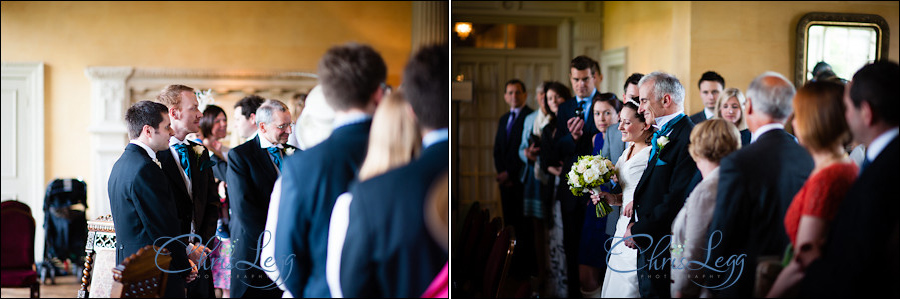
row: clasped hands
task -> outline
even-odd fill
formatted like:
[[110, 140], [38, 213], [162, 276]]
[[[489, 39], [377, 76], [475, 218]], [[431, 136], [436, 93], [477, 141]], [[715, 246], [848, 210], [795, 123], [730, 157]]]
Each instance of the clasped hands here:
[[185, 283], [190, 283], [198, 277], [198, 264], [205, 260], [207, 256], [211, 253], [211, 250], [207, 247], [203, 245], [195, 245], [191, 242], [186, 248], [186, 250], [191, 268], [191, 272], [185, 278]]

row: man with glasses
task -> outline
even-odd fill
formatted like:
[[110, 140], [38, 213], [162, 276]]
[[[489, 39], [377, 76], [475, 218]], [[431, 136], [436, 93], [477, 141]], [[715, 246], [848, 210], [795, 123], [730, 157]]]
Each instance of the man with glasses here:
[[[234, 297], [281, 297], [282, 291], [277, 288], [271, 288], [272, 282], [260, 267], [263, 261], [257, 257], [264, 246], [273, 246], [271, 232], [264, 233], [271, 194], [275, 183], [281, 173], [283, 162], [286, 157], [293, 154], [297, 149], [286, 143], [292, 130], [290, 109], [283, 103], [277, 100], [267, 100], [256, 111], [255, 116], [258, 134], [252, 139], [232, 149], [228, 155], [229, 166], [227, 174], [228, 191], [233, 217], [230, 225], [233, 246], [232, 265], [231, 294]], [[241, 261], [255, 263], [257, 267], [241, 265]]]

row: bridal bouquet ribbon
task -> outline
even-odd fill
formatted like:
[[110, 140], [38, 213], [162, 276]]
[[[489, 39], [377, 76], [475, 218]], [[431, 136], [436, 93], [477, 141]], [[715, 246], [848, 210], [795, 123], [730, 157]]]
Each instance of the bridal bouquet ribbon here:
[[[611, 161], [598, 155], [579, 156], [578, 159], [573, 165], [567, 176], [569, 188], [573, 195], [578, 196], [590, 193], [591, 190], [595, 193], [600, 192], [600, 186], [610, 181], [615, 172], [615, 168]], [[606, 202], [600, 201], [595, 207], [596, 214], [598, 218], [604, 217], [610, 213], [612, 209]]]

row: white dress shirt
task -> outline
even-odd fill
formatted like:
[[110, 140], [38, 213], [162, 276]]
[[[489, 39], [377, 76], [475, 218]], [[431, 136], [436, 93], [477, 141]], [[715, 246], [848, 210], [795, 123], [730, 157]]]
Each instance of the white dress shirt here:
[[[677, 116], [684, 113], [684, 112], [683, 108], [675, 113], [655, 118], [655, 123], [653, 126], [658, 130], [656, 131], [661, 130], [662, 127], [667, 123], [672, 120]], [[671, 131], [666, 134], [667, 137], [671, 133]]]
[[191, 144], [184, 140], [178, 140], [175, 136], [170, 137], [169, 146], [170, 151], [174, 158], [176, 165], [179, 166], [180, 173], [185, 184], [189, 196], [193, 201], [192, 190], [192, 183], [189, 178], [188, 178], [180, 161], [181, 159], [180, 155], [174, 147], [174, 145], [179, 144], [185, 144], [188, 148], [189, 152], [193, 150]]
[[874, 161], [881, 152], [888, 146], [890, 142], [900, 134], [900, 127], [894, 127], [875, 138], [869, 145], [866, 150], [866, 159], [868, 159], [870, 163]]

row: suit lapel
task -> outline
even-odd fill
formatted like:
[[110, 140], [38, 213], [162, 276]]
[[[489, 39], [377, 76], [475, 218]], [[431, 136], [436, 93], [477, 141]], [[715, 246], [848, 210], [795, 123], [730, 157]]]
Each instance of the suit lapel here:
[[163, 166], [163, 170], [170, 181], [172, 185], [178, 186], [175, 189], [181, 192], [185, 198], [189, 196], [184, 182], [181, 175], [178, 171], [183, 171], [178, 165], [175, 161], [170, 149], [167, 149], [156, 153]]
[[[639, 194], [643, 189], [648, 182], [647, 182], [652, 174], [652, 173], [655, 168], [658, 157], [662, 156], [664, 152], [668, 153], [670, 151], [667, 151], [668, 147], [660, 149], [658, 153], [654, 156], [649, 159], [647, 168], [643, 173], [636, 190], [634, 194]], [[672, 136], [681, 136], [682, 131], [687, 125], [687, 121], [690, 119], [686, 116], [681, 118], [678, 122], [673, 125], [671, 132], [666, 136], [670, 136], [670, 141]], [[656, 142], [656, 140], [651, 140], [651, 142]], [[674, 162], [672, 161], [666, 161], [669, 162]]]
[[[257, 164], [261, 166], [264, 173], [276, 176], [278, 175], [278, 171], [275, 167], [274, 163], [271, 159], [269, 155], [268, 149], [261, 148], [258, 135], [256, 140], [255, 138], [254, 151], [254, 159]], [[284, 165], [285, 161], [284, 157], [282, 157], [282, 165]]]

